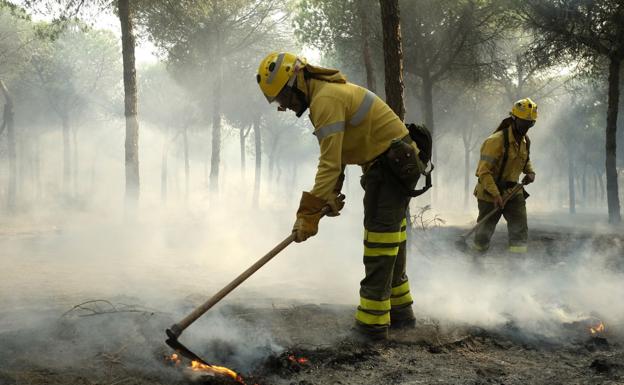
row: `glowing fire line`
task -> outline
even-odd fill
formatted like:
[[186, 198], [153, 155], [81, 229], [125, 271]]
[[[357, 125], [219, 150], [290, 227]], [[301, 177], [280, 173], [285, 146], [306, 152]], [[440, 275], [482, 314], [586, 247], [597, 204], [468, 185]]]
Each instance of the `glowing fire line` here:
[[[192, 361], [188, 368], [194, 372], [204, 373], [212, 376], [216, 375], [227, 376], [233, 379], [241, 384], [246, 385], [242, 377], [232, 370], [226, 367], [219, 366], [213, 365], [207, 365], [197, 361]], [[165, 359], [172, 363], [176, 366], [181, 366], [181, 360], [179, 355], [175, 353]]]
[[241, 383], [244, 383], [241, 377], [234, 371], [226, 367], [217, 366], [213, 365], [206, 365], [201, 363], [197, 361], [191, 361], [191, 370], [198, 372], [206, 372], [211, 373], [228, 376], [237, 381]]
[[[213, 376], [218, 375], [230, 377], [242, 385], [246, 385], [244, 379], [234, 371], [226, 367], [204, 364], [198, 361], [191, 361], [191, 365], [187, 367], [194, 372], [203, 373]], [[175, 353], [165, 357], [165, 360], [171, 363], [175, 366], [178, 367], [182, 365], [182, 360], [178, 354]], [[309, 360], [303, 357], [297, 357], [293, 355], [289, 355], [288, 360], [297, 364], [307, 364]]]

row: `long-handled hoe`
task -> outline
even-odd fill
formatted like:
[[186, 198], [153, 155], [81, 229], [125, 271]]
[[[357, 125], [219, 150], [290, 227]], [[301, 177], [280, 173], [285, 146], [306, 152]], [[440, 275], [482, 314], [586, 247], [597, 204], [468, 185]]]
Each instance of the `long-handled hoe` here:
[[[497, 207], [487, 214], [479, 221], [467, 232], [459, 236], [455, 242], [455, 246], [461, 251], [465, 251], [468, 249], [467, 238], [471, 235], [484, 223], [491, 217], [502, 209]], [[503, 199], [503, 206], [526, 184], [520, 184], [516, 185]]]
[[[285, 239], [227, 285], [209, 299], [194, 310], [183, 319], [166, 330], [167, 337], [166, 344], [183, 356], [193, 361], [196, 361], [208, 366], [212, 366], [190, 350], [178, 340], [183, 331], [220, 301], [227, 295], [279, 253], [292, 243], [295, 239], [295, 233], [293, 233]], [[325, 207], [322, 211], [323, 216], [330, 211], [329, 207]]]

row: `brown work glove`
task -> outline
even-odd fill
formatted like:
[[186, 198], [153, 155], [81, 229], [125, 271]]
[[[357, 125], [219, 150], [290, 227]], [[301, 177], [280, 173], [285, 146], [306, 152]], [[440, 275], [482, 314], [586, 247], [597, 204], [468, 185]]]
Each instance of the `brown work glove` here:
[[494, 202], [493, 202], [496, 208], [503, 209], [504, 207], [504, 202], [501, 196], [499, 195], [494, 197]]
[[527, 175], [526, 173], [521, 182], [522, 184], [527, 185], [534, 182], [535, 178], [535, 173], [528, 173]]
[[323, 208], [328, 204], [324, 200], [304, 191], [302, 195], [297, 213], [297, 218], [293, 227], [293, 233], [295, 233], [295, 242], [302, 242], [312, 236], [317, 234], [318, 230], [318, 224], [323, 214]]
[[327, 206], [331, 209], [325, 214], [328, 216], [332, 217], [339, 216], [341, 211], [345, 204], [344, 200], [345, 200], [346, 196], [344, 194], [338, 193], [337, 195], [330, 199], [326, 202]]

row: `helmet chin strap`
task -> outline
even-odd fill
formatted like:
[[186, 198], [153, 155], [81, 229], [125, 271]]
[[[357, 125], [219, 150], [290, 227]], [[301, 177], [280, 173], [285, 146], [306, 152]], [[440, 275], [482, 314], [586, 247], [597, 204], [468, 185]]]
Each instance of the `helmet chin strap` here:
[[301, 117], [306, 110], [308, 109], [309, 105], [306, 99], [305, 95], [302, 91], [295, 87], [294, 86], [293, 90], [295, 93], [301, 105], [301, 106], [300, 110], [296, 112], [296, 114], [297, 118]]
[[286, 85], [286, 86], [291, 88], [292, 92], [294, 92], [299, 101], [301, 106], [300, 110], [295, 113], [298, 118], [302, 116], [304, 112], [308, 109], [309, 105], [304, 92], [298, 88], [296, 83], [299, 72], [304, 68], [302, 62], [298, 59], [297, 59], [293, 73]]
[[297, 59], [294, 65], [293, 73], [289, 79], [286, 85], [287, 86], [293, 87], [294, 84], [297, 78], [297, 76], [299, 72], [303, 67], [303, 63], [298, 59]]

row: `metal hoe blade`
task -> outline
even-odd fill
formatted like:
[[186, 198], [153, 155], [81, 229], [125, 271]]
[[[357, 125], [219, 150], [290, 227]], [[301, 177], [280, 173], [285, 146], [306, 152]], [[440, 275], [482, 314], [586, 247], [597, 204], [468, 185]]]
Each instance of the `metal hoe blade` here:
[[169, 346], [181, 355], [186, 358], [192, 361], [196, 361], [200, 363], [209, 366], [213, 366], [208, 363], [190, 350], [180, 342], [174, 332], [170, 329], [166, 329], [166, 333], [169, 338], [164, 342]]
[[[477, 229], [491, 217], [502, 209], [498, 208], [494, 208], [478, 222], [467, 232], [461, 235], [457, 238], [455, 242], [455, 247], [460, 251], [465, 252], [469, 249], [467, 242], [468, 237], [474, 233]], [[522, 183], [517, 185], [507, 194], [503, 200], [503, 207], [511, 197], [526, 185]]]
[[[255, 263], [208, 300], [195, 309], [183, 319], [166, 330], [168, 338], [165, 343], [183, 356], [191, 360], [196, 361], [208, 366], [212, 366], [183, 345], [178, 339], [184, 330], [244, 281], [295, 240], [295, 232], [291, 234]], [[326, 206], [322, 212], [323, 216], [330, 209]]]

